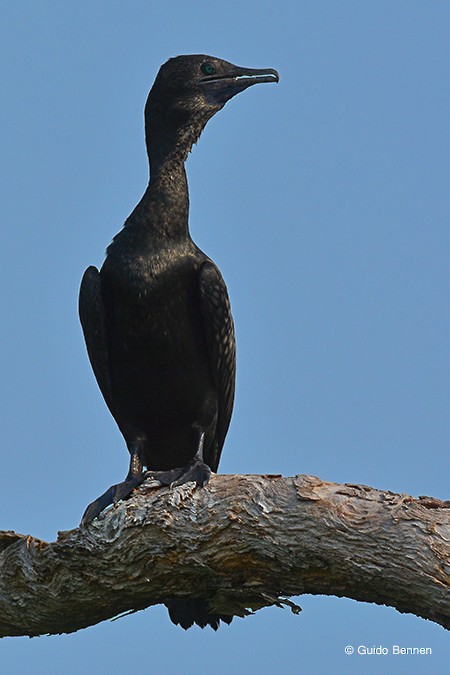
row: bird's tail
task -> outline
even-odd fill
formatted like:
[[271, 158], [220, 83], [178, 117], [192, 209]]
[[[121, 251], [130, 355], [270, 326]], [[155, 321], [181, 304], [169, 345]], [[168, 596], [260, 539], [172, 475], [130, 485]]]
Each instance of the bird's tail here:
[[176, 625], [179, 625], [186, 630], [195, 624], [203, 628], [208, 625], [216, 631], [219, 627], [221, 621], [230, 624], [234, 616], [211, 613], [207, 601], [203, 599], [193, 598], [188, 599], [176, 600], [166, 603], [171, 621]]

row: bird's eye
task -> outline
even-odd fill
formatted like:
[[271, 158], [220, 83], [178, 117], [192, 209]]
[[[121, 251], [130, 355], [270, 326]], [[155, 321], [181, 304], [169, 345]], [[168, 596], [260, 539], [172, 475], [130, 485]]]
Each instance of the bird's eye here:
[[215, 74], [216, 70], [214, 66], [211, 62], [204, 62], [201, 67], [201, 71], [206, 75], [210, 75]]

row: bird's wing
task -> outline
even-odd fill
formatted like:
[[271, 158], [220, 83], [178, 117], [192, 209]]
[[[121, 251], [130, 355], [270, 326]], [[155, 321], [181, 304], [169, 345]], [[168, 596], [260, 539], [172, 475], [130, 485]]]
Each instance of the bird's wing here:
[[101, 288], [101, 279], [100, 274], [96, 267], [90, 266], [85, 272], [82, 279], [79, 296], [79, 314], [90, 362], [100, 389], [108, 407], [114, 416], [108, 357], [108, 353], [105, 330], [105, 314]]
[[218, 416], [215, 439], [211, 451], [211, 457], [204, 457], [213, 471], [217, 471], [220, 455], [230, 422], [233, 408], [235, 388], [236, 360], [235, 332], [226, 285], [217, 267], [210, 261], [205, 261], [200, 268], [200, 288], [201, 306], [205, 327], [210, 362], [218, 394]]

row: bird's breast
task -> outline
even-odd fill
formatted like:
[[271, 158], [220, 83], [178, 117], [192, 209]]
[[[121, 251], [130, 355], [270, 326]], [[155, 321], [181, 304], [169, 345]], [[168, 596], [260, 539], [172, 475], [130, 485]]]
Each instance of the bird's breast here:
[[192, 255], [177, 255], [161, 251], [152, 256], [135, 255], [103, 270], [102, 285], [104, 291], [110, 352], [109, 356], [112, 383], [115, 399], [120, 398], [120, 408], [141, 419], [150, 409], [155, 417], [179, 417], [181, 413], [187, 418], [197, 418], [201, 411], [210, 406], [214, 391], [213, 378], [210, 367], [203, 316], [201, 311], [198, 278], [199, 261]]

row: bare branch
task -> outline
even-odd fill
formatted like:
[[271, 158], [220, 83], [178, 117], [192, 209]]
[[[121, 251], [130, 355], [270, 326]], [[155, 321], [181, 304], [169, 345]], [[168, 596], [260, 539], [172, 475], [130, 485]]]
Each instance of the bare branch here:
[[283, 602], [283, 598], [304, 593], [335, 595], [391, 606], [402, 612], [410, 612], [450, 628], [450, 502], [383, 492], [365, 486], [329, 483], [311, 476], [298, 477], [214, 475], [207, 487], [195, 490], [192, 483], [173, 489], [156, 487], [151, 480], [142, 485], [129, 500], [113, 508], [88, 526], [60, 533], [57, 542], [49, 543], [11, 532], [0, 533], [0, 636], [72, 632], [129, 610], [137, 610], [178, 597], [194, 596], [208, 598], [215, 611], [243, 615], [260, 607]]

